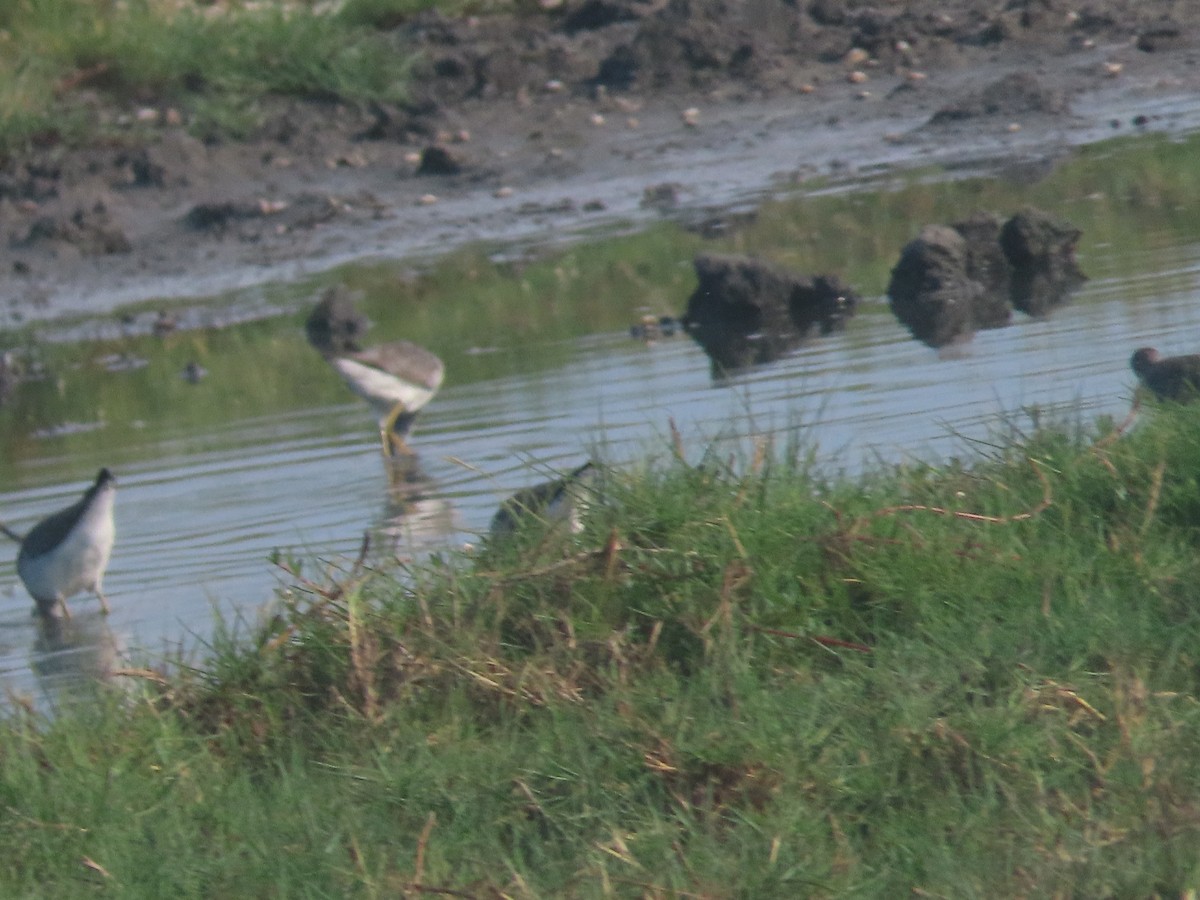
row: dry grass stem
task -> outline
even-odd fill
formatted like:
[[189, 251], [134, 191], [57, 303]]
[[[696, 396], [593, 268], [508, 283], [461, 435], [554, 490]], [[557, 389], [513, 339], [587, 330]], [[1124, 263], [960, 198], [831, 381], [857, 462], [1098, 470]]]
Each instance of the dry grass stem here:
[[1035, 507], [1024, 512], [1009, 516], [997, 516], [952, 510], [942, 507], [917, 504], [906, 504], [883, 508], [874, 513], [874, 517], [884, 517], [903, 512], [926, 512], [973, 521], [996, 524], [1007, 524], [1032, 519], [1052, 505], [1052, 493], [1050, 483], [1042, 470], [1031, 457], [1029, 462], [1043, 484], [1043, 498]]

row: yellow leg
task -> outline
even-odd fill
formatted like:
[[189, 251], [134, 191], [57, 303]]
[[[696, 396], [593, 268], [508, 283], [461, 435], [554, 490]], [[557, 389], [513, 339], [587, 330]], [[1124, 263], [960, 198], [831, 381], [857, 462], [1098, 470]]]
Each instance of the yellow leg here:
[[383, 446], [383, 451], [385, 458], [390, 459], [397, 455], [406, 454], [410, 452], [402, 436], [395, 433], [394, 428], [397, 420], [405, 411], [405, 404], [398, 401], [381, 425], [381, 438]]

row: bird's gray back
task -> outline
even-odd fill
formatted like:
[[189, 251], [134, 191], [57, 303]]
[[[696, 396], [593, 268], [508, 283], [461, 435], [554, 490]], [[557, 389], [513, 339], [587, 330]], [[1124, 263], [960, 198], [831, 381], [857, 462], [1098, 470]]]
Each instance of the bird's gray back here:
[[441, 385], [444, 375], [444, 365], [440, 358], [425, 348], [408, 341], [400, 340], [369, 347], [357, 352], [345, 354], [346, 358], [378, 368], [406, 381], [434, 390]]

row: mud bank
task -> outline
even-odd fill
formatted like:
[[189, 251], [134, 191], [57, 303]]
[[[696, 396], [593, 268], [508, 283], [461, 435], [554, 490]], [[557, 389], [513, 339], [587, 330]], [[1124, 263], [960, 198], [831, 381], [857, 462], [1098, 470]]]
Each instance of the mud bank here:
[[982, 3], [910, 3], [899, 13], [853, 3], [587, 2], [530, 19], [446, 20], [429, 16], [403, 24], [422, 59], [413, 103], [399, 109], [355, 109], [323, 103], [282, 102], [264, 113], [261, 132], [246, 142], [204, 144], [178, 124], [164, 124], [86, 149], [50, 147], [10, 163], [0, 175], [0, 328], [76, 315], [97, 315], [140, 300], [169, 304], [320, 272], [355, 259], [425, 259], [473, 241], [540, 246], [603, 228], [631, 227], [664, 216], [695, 220], [821, 179], [854, 179], [934, 163], [959, 171], [995, 171], [1051, 161], [1072, 146], [1145, 130], [1185, 131], [1200, 127], [1200, 11], [1172, 2], [1092, 4], [1084, 14], [1057, 3], [1011, 4], [1001, 13]]

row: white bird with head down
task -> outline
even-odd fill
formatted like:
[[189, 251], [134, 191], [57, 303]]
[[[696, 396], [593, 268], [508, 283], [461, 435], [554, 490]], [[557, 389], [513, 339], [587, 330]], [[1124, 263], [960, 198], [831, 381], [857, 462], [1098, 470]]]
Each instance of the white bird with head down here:
[[107, 468], [102, 468], [93, 484], [76, 503], [49, 516], [37, 523], [22, 540], [17, 562], [18, 574], [36, 603], [39, 613], [48, 618], [71, 617], [65, 600], [86, 589], [95, 593], [105, 613], [110, 611], [102, 589], [102, 578], [107, 568], [115, 538], [113, 510], [116, 490], [116, 479]]

